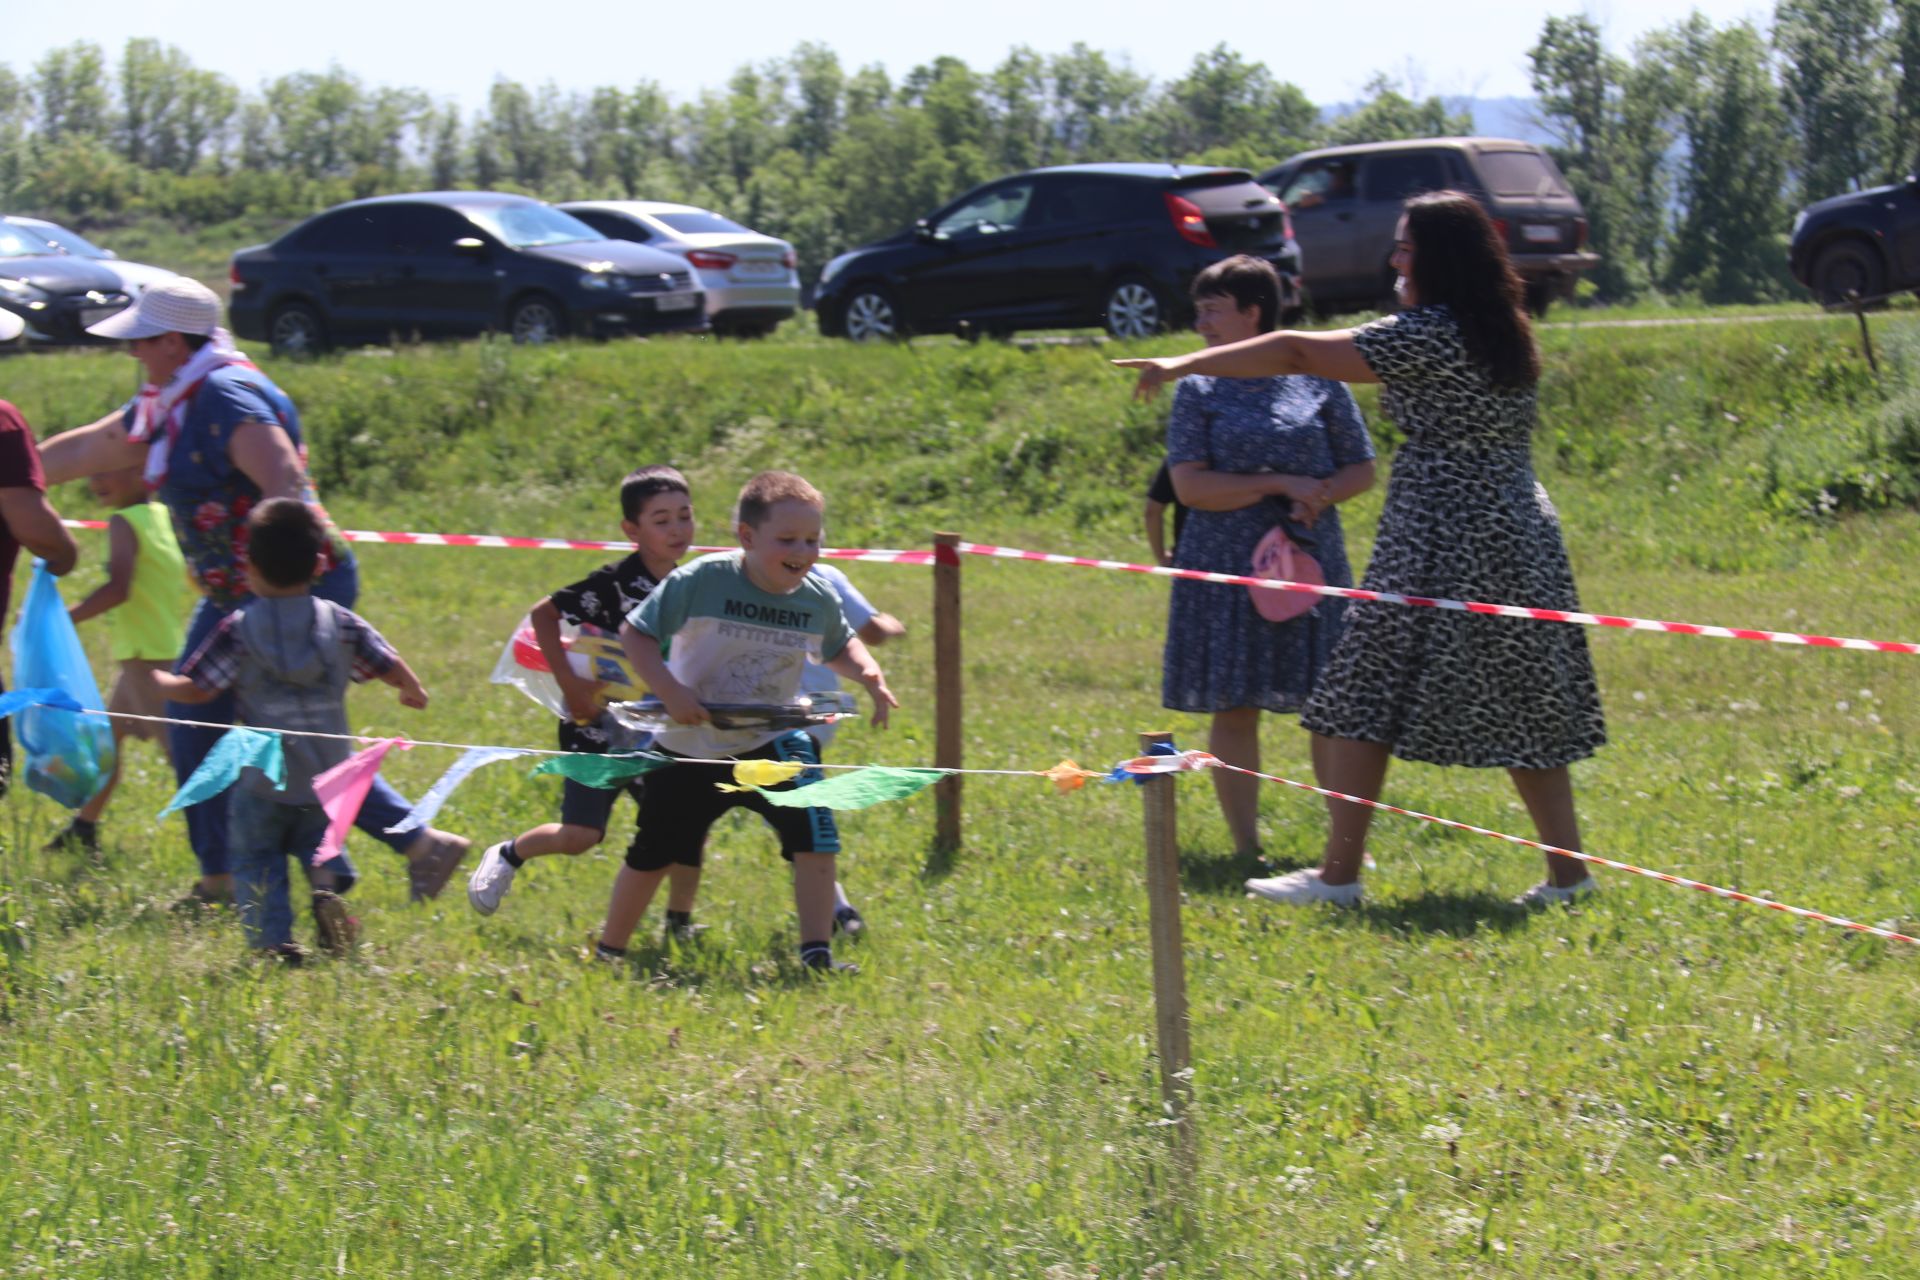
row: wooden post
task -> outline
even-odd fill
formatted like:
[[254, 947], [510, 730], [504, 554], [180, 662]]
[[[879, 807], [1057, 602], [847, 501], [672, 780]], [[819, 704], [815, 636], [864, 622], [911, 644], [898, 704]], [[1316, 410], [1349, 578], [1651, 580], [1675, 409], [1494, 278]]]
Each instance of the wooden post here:
[[[934, 614], [935, 710], [936, 720], [934, 762], [936, 767], [957, 769], [963, 766], [961, 591], [960, 536], [954, 532], [934, 534]], [[951, 773], [936, 783], [936, 848], [950, 854], [958, 851], [961, 839], [962, 776]]]
[[1878, 378], [1880, 373], [1872, 343], [1869, 327], [1864, 308], [1864, 304], [1857, 291], [1850, 290], [1848, 296], [1859, 325], [1863, 350], [1874, 376]]
[[[1189, 1018], [1185, 982], [1175, 776], [1171, 774], [1146, 775], [1142, 789], [1157, 1041], [1162, 1096], [1174, 1125], [1175, 1146], [1183, 1176], [1190, 1182], [1194, 1170], [1195, 1142], [1187, 1107], [1191, 1096]], [[1171, 743], [1171, 733], [1141, 733], [1141, 754], [1148, 754], [1155, 743]]]

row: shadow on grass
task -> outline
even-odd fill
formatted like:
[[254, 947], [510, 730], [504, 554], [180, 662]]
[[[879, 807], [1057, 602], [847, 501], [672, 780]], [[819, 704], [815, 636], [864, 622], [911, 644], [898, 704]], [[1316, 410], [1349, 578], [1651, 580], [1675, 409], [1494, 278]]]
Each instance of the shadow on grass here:
[[919, 876], [923, 882], [936, 883], [945, 879], [953, 873], [957, 863], [958, 851], [955, 847], [942, 843], [937, 837], [927, 842], [925, 859]]
[[1343, 922], [1398, 933], [1416, 933], [1463, 937], [1488, 929], [1504, 933], [1528, 925], [1534, 913], [1492, 893], [1434, 891], [1403, 901], [1392, 903], [1363, 902], [1358, 909], [1338, 913]]
[[1213, 850], [1183, 849], [1180, 854], [1180, 875], [1182, 888], [1189, 893], [1202, 893], [1241, 897], [1246, 893], [1244, 882], [1250, 878], [1277, 875], [1306, 864], [1283, 858], [1278, 860], [1266, 855], [1250, 855]]

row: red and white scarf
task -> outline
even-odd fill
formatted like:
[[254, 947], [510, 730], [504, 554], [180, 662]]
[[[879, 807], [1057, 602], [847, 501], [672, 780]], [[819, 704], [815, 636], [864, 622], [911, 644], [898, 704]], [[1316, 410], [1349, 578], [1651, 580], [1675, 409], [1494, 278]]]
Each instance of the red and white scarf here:
[[149, 442], [145, 476], [149, 488], [158, 488], [166, 478], [171, 450], [182, 428], [186, 409], [195, 392], [210, 374], [224, 367], [237, 366], [252, 369], [257, 367], [234, 347], [230, 332], [216, 328], [209, 343], [193, 354], [164, 385], [144, 383], [134, 403], [133, 422], [128, 438], [132, 443]]

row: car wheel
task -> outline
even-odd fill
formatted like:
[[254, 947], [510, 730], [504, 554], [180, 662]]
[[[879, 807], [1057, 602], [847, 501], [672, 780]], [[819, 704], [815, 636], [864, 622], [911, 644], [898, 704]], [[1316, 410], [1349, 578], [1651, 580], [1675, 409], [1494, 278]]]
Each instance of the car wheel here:
[[1167, 309], [1153, 284], [1139, 277], [1128, 277], [1117, 282], [1109, 289], [1104, 310], [1105, 327], [1112, 337], [1123, 340], [1146, 338], [1161, 333], [1167, 326]]
[[304, 304], [290, 303], [275, 309], [269, 322], [269, 337], [271, 348], [276, 354], [294, 356], [318, 354], [326, 349], [328, 344], [325, 323], [312, 308]]
[[852, 292], [846, 303], [844, 325], [846, 336], [855, 342], [867, 342], [896, 340], [905, 336], [905, 327], [899, 311], [890, 294], [876, 286], [861, 286]]
[[519, 300], [513, 305], [508, 318], [508, 330], [514, 342], [535, 345], [551, 342], [565, 336], [567, 329], [565, 312], [557, 301], [549, 296], [536, 294]]
[[1811, 275], [1813, 291], [1823, 304], [1832, 305], [1847, 303], [1851, 294], [1863, 300], [1878, 298], [1884, 291], [1883, 274], [1879, 259], [1870, 247], [1858, 240], [1842, 240], [1824, 247], [1815, 259]]

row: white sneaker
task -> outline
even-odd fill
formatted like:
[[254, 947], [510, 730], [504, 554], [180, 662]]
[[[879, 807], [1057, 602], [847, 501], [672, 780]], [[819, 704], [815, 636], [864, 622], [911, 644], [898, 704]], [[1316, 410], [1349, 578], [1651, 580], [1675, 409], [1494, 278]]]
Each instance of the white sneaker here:
[[467, 895], [474, 910], [483, 916], [493, 914], [510, 887], [517, 869], [504, 859], [505, 841], [487, 848], [469, 880]]
[[1597, 884], [1590, 875], [1570, 886], [1560, 887], [1545, 881], [1537, 884], [1512, 900], [1513, 905], [1532, 908], [1568, 903], [1597, 891]]
[[1358, 880], [1342, 885], [1325, 885], [1318, 869], [1302, 869], [1272, 878], [1247, 880], [1244, 885], [1251, 894], [1276, 902], [1299, 905], [1321, 903], [1340, 905], [1356, 905], [1362, 900], [1362, 888]]

